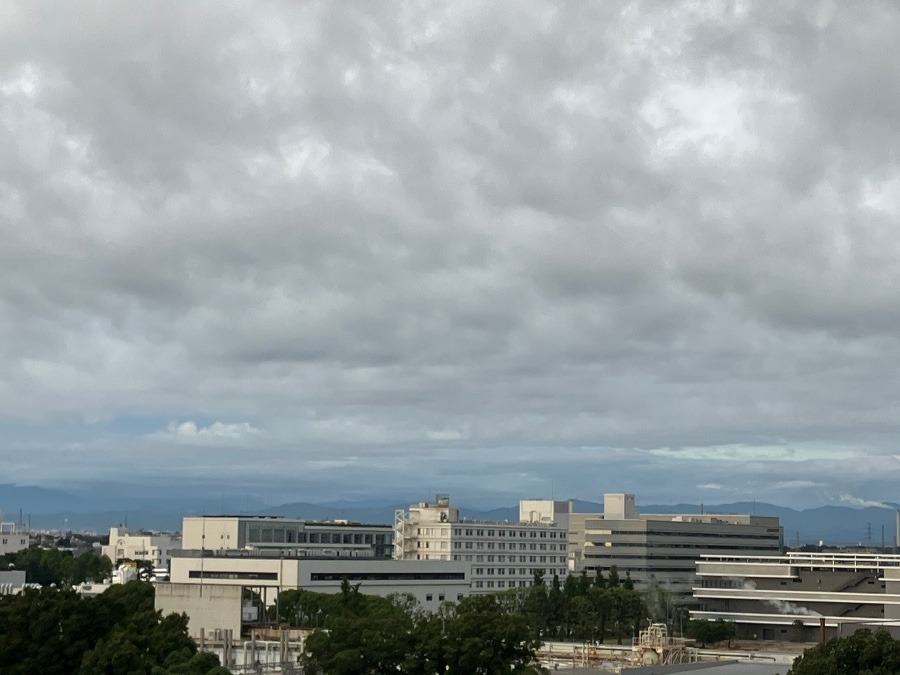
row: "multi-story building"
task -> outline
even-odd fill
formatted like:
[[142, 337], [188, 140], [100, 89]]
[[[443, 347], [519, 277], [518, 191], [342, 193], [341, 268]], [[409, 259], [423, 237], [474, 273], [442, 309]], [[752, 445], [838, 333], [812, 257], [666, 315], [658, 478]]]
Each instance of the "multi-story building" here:
[[17, 553], [28, 548], [30, 543], [29, 533], [22, 530], [18, 524], [14, 523], [6, 523], [2, 522], [2, 512], [0, 512], [0, 555], [5, 555], [9, 553]]
[[556, 575], [563, 579], [567, 573], [567, 528], [570, 506], [568, 502], [540, 500], [528, 500], [520, 503], [520, 517], [518, 522], [477, 521], [461, 519], [458, 508], [451, 505], [448, 495], [438, 495], [434, 503], [422, 502], [396, 512], [394, 530], [394, 557], [399, 560], [458, 561], [471, 565], [472, 593], [487, 593], [531, 585], [537, 573], [549, 579]]
[[180, 547], [181, 539], [179, 535], [168, 533], [152, 533], [143, 531], [131, 532], [125, 527], [110, 527], [109, 544], [102, 547], [102, 554], [107, 556], [114, 565], [122, 560], [145, 561], [152, 564], [154, 569], [162, 570], [168, 567], [171, 553]]
[[655, 581], [683, 600], [690, 599], [695, 577], [696, 562], [704, 554], [772, 555], [781, 553], [783, 531], [777, 518], [751, 515], [707, 514], [640, 514], [636, 508], [634, 494], [604, 494], [604, 513], [574, 513], [569, 516], [569, 568], [574, 571], [586, 570], [591, 576], [600, 572], [606, 577], [614, 566], [620, 578], [628, 575], [638, 589]]
[[791, 553], [775, 556], [703, 555], [697, 563], [697, 582], [693, 590], [695, 606], [691, 611], [692, 618], [730, 621], [736, 624], [739, 638], [750, 639], [812, 641], [819, 639], [822, 633], [827, 638], [852, 632], [855, 627], [884, 625], [896, 632], [900, 622], [900, 555], [860, 553]]
[[[361, 593], [375, 595], [407, 594], [413, 596], [425, 611], [434, 611], [445, 601], [457, 602], [471, 593], [470, 564], [449, 561], [402, 561], [367, 558], [321, 558], [305, 555], [286, 557], [278, 550], [219, 550], [178, 551], [172, 559], [170, 583], [157, 585], [157, 608], [170, 612], [185, 612], [190, 616], [190, 633], [195, 636], [202, 629], [232, 627], [239, 635], [241, 623], [256, 623], [261, 620], [263, 607], [274, 607], [279, 593], [286, 590], [300, 589], [324, 593], [338, 593], [344, 580], [358, 587]], [[241, 603], [237, 602], [222, 615], [214, 608], [227, 589], [242, 589], [236, 596], [256, 597], [261, 605], [241, 619]]]
[[391, 559], [393, 543], [393, 528], [389, 525], [370, 525], [343, 521], [315, 522], [279, 517], [222, 515], [218, 516], [186, 516], [183, 520], [183, 538], [182, 547], [188, 550], [254, 549], [284, 552], [288, 556], [306, 555], [330, 557], [371, 557], [379, 559]]

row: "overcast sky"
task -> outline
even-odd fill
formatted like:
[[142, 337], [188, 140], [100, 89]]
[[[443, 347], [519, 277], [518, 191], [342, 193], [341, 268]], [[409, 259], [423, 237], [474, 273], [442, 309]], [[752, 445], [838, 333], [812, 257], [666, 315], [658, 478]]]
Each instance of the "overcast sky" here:
[[0, 14], [0, 482], [51, 485], [124, 480], [157, 490], [238, 485], [273, 502], [388, 495], [421, 500], [445, 490], [460, 501], [545, 496], [595, 499], [605, 491], [636, 491], [639, 502], [763, 500], [788, 505], [900, 500], [900, 258], [900, 8], [896, 2], [227, 2], [6, 2]]

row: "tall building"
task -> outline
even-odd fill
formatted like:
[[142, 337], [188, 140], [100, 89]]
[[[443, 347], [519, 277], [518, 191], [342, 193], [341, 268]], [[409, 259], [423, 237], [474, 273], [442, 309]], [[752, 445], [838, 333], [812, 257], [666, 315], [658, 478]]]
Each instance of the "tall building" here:
[[458, 507], [452, 506], [448, 495], [438, 495], [434, 503], [422, 502], [396, 512], [394, 530], [394, 558], [401, 560], [459, 561], [471, 564], [472, 593], [487, 593], [531, 585], [537, 573], [549, 580], [556, 574], [562, 579], [566, 576], [567, 528], [570, 506], [568, 502], [541, 500], [527, 500], [520, 503], [520, 518], [518, 522], [477, 521], [460, 518]]
[[751, 515], [707, 514], [639, 514], [633, 494], [604, 494], [604, 513], [572, 513], [569, 517], [569, 569], [575, 571], [586, 570], [590, 576], [600, 572], [606, 577], [614, 566], [621, 578], [629, 575], [637, 588], [645, 587], [652, 582], [657, 582], [682, 599], [689, 599], [695, 578], [695, 564], [703, 554], [773, 555], [781, 552], [783, 531], [777, 518]]
[[369, 525], [343, 521], [325, 522], [311, 522], [280, 517], [219, 515], [215, 516], [186, 516], [183, 520], [183, 549], [191, 550], [256, 549], [267, 551], [280, 551], [289, 556], [306, 555], [332, 557], [371, 557], [381, 559], [391, 559], [393, 547], [393, 528], [389, 525]]

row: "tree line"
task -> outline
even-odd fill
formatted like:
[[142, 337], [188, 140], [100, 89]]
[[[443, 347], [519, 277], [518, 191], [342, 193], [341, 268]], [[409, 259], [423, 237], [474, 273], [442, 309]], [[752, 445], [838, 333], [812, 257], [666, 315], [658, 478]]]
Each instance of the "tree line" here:
[[624, 636], [630, 637], [637, 634], [647, 614], [646, 607], [642, 594], [636, 591], [629, 576], [620, 579], [616, 568], [612, 568], [607, 579], [600, 571], [592, 578], [585, 571], [580, 575], [569, 575], [562, 584], [555, 574], [548, 585], [540, 573], [536, 574], [533, 584], [528, 589], [516, 589], [516, 593], [521, 596], [522, 609], [530, 625], [542, 637], [555, 639], [603, 642], [612, 636], [621, 645]]
[[73, 590], [51, 588], [25, 589], [21, 594], [0, 596], [0, 671], [6, 675], [117, 675], [125, 672], [131, 675], [228, 675], [229, 671], [221, 667], [215, 654], [199, 653], [193, 640], [187, 634], [187, 616], [172, 614], [164, 617], [154, 609], [154, 587], [150, 584], [136, 581], [123, 585], [114, 585], [97, 597], [81, 599]]
[[437, 673], [476, 675], [504, 672], [525, 674], [541, 672], [533, 667], [539, 637], [511, 596], [501, 594], [466, 597], [456, 604], [446, 603], [433, 613], [422, 612], [411, 595], [395, 595], [387, 598], [361, 594], [358, 586], [345, 581], [339, 594], [324, 594], [300, 590], [285, 591], [280, 594], [278, 611], [289, 624], [316, 629], [307, 640], [303, 666], [307, 674], [350, 675], [364, 673], [376, 675], [387, 674], [430, 675]]
[[82, 583], [90, 580], [99, 582], [109, 577], [112, 572], [112, 563], [106, 555], [99, 556], [90, 551], [84, 553], [76, 557], [69, 551], [32, 547], [15, 553], [10, 553], [0, 557], [0, 568], [5, 569], [14, 569], [26, 571], [26, 582], [44, 586], [53, 585], [64, 587]]

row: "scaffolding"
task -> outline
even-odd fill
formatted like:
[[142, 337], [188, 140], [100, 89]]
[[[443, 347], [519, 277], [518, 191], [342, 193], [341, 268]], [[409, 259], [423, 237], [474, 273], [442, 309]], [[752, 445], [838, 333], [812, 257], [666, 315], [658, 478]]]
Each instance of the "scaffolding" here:
[[632, 661], [640, 665], [664, 665], [688, 663], [696, 663], [699, 659], [698, 651], [694, 648], [687, 647], [685, 638], [675, 638], [668, 635], [666, 624], [660, 623], [652, 623], [646, 629], [641, 631], [638, 639], [633, 642], [632, 649]]

